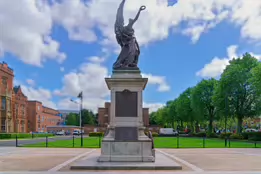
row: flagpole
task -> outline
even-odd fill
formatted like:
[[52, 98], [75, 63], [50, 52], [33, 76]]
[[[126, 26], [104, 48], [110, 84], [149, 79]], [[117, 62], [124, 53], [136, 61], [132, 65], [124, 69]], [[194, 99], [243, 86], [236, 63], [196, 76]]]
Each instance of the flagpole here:
[[81, 101], [80, 106], [80, 122], [81, 136], [81, 147], [83, 147], [83, 136], [82, 123], [82, 112], [83, 98], [83, 92], [81, 92], [81, 98], [80, 96]]

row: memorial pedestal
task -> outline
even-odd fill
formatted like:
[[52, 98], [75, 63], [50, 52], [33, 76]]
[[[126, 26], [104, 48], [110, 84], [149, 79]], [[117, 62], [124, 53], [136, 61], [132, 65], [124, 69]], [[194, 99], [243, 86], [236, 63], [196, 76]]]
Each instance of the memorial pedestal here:
[[124, 162], [122, 161], [131, 162], [154, 162], [155, 160], [154, 154], [152, 148], [152, 140], [144, 134], [143, 113], [143, 104], [142, 93], [146, 86], [148, 79], [142, 77], [139, 70], [118, 70], [114, 71], [111, 78], [105, 78], [107, 85], [111, 92], [111, 102], [110, 115], [109, 132], [104, 138], [102, 142], [101, 151], [101, 155], [98, 159], [99, 162]]

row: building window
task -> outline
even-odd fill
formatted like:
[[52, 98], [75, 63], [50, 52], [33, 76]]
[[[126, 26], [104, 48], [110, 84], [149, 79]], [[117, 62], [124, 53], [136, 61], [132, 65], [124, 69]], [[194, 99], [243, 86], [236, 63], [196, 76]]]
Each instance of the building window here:
[[38, 111], [40, 111], [40, 106], [38, 104]]
[[5, 87], [7, 87], [7, 79], [9, 78], [5, 77], [2, 77], [2, 85]]
[[5, 119], [1, 119], [1, 132], [6, 132], [6, 120]]
[[1, 108], [2, 110], [6, 110], [6, 98], [4, 97], [2, 97]]

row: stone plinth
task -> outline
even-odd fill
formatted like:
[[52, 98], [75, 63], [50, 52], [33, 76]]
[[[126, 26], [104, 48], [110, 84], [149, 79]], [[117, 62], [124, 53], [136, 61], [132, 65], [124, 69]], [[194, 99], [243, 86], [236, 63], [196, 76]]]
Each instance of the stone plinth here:
[[[182, 170], [182, 166], [177, 163], [170, 158], [161, 153], [156, 151], [156, 155], [157, 157], [153, 163], [151, 162], [141, 162], [137, 161], [131, 162], [133, 161], [125, 162], [99, 162], [97, 161], [99, 157], [99, 152], [93, 152], [86, 157], [88, 158], [85, 158], [72, 164], [70, 168], [72, 170], [87, 170], [85, 171], [92, 170], [125, 170], [123, 171], [130, 170], [153, 170], [151, 171], [160, 170]], [[127, 156], [126, 157], [127, 159], [131, 159]]]
[[145, 135], [144, 132], [145, 128], [143, 122], [143, 102], [142, 93], [146, 86], [148, 79], [142, 77], [139, 70], [118, 70], [113, 72], [111, 78], [105, 78], [107, 85], [111, 92], [111, 102], [110, 115], [109, 132], [104, 138], [102, 144], [102, 148], [101, 155], [98, 159], [98, 161], [103, 162], [124, 162], [122, 161], [131, 162], [154, 162], [155, 160], [153, 153], [152, 146], [152, 140]]

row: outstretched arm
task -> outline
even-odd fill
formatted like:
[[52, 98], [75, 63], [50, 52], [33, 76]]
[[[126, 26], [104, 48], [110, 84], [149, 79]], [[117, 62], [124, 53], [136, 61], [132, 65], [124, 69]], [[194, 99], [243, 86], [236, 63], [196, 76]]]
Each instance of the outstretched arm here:
[[132, 25], [137, 21], [140, 15], [141, 11], [145, 10], [146, 8], [146, 6], [141, 6], [139, 10], [132, 23]]

